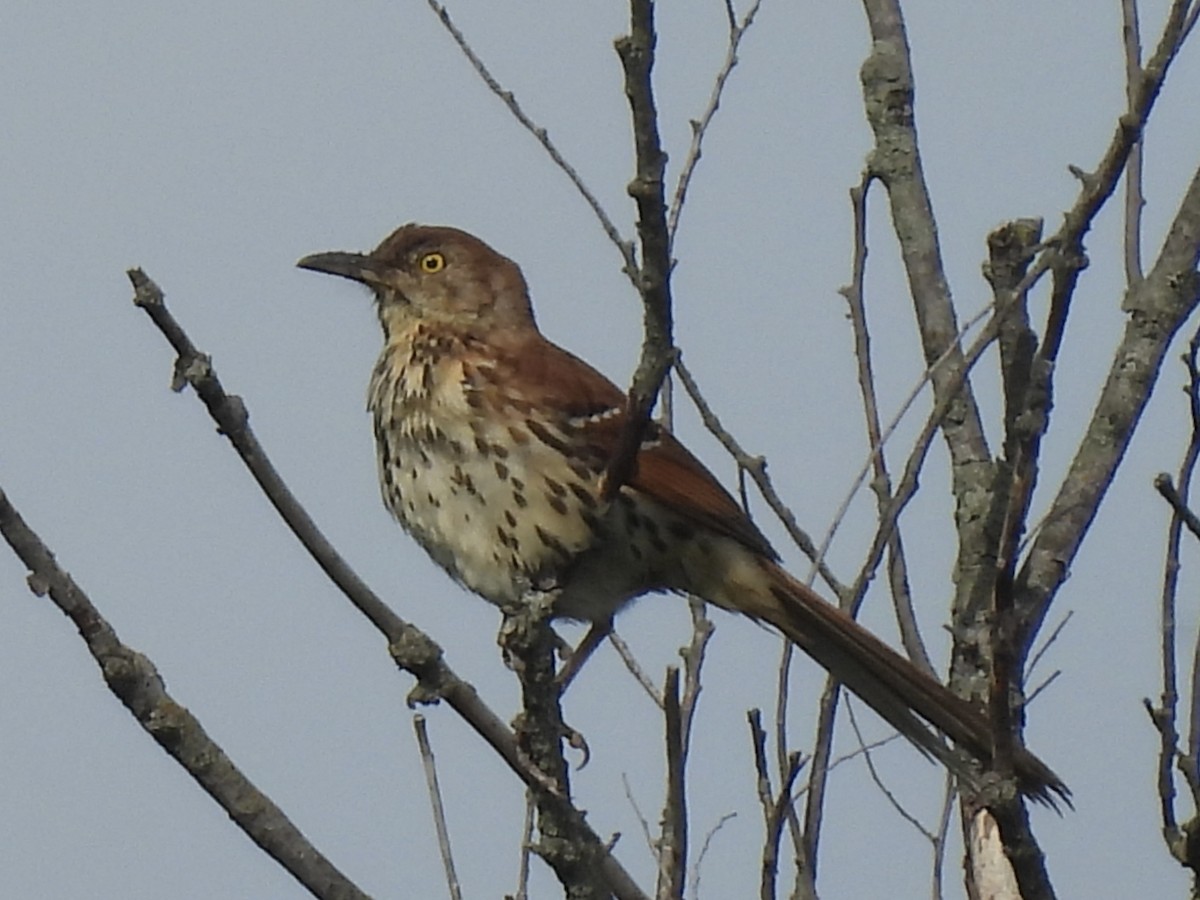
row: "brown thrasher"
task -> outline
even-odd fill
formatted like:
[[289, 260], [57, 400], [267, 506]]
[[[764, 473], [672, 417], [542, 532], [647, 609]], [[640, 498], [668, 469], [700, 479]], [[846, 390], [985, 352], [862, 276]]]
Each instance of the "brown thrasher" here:
[[[517, 265], [471, 235], [453, 228], [406, 224], [368, 254], [333, 252], [306, 256], [298, 266], [358, 281], [373, 290], [386, 342], [368, 387], [383, 498], [390, 511], [436, 562], [456, 580], [493, 603], [510, 608], [535, 592], [553, 592], [555, 615], [603, 624], [632, 599], [647, 592], [682, 591], [776, 627], [920, 749], [969, 781], [977, 776], [965, 752], [986, 763], [993, 753], [990, 726], [982, 714], [778, 566], [772, 546], [713, 475], [669, 433], [651, 425], [628, 480], [611, 503], [601, 497], [600, 479], [623, 429], [625, 398], [621, 390], [586, 363], [544, 338], [536, 326], [525, 280]], [[1069, 797], [1065, 784], [1037, 757], [1018, 746], [1013, 759], [1018, 787], [1036, 800]], [[949, 748], [927, 724], [947, 735], [959, 749]]]

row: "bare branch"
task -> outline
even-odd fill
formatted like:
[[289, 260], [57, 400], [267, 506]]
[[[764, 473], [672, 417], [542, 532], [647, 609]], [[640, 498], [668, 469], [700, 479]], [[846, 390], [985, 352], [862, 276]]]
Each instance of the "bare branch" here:
[[[1145, 204], [1143, 192], [1143, 141], [1139, 138], [1130, 151], [1125, 171], [1124, 241], [1124, 261], [1127, 284], [1132, 285], [1143, 278], [1141, 250], [1142, 228], [1142, 215]], [[1142, 50], [1137, 0], [1122, 0], [1123, 38], [1125, 58], [1126, 86], [1128, 109], [1132, 111], [1137, 101], [1137, 86], [1142, 78], [1141, 59]]]
[[113, 628], [15, 509], [0, 488], [0, 533], [29, 570], [28, 585], [37, 596], [49, 596], [58, 608], [71, 619], [101, 671], [107, 685], [149, 735], [166, 751], [260, 848], [296, 878], [314, 897], [347, 900], [367, 897], [305, 838], [284, 813], [239, 770], [217, 743], [210, 738], [196, 718], [169, 694], [152, 660], [122, 643]]
[[[1001, 225], [987, 236], [988, 256], [983, 272], [993, 290], [998, 316], [998, 340], [1004, 403], [1004, 456], [995, 462], [985, 527], [981, 533], [995, 549], [995, 567], [990, 586], [982, 578], [968, 601], [957, 608], [955, 624], [960, 627], [955, 646], [956, 660], [966, 656], [990, 662], [990, 677], [985, 689], [993, 742], [993, 769], [1005, 778], [1011, 776], [1015, 734], [1012, 706], [1021, 689], [1021, 672], [1014, 669], [1018, 636], [1013, 586], [1020, 548], [1037, 479], [1041, 442], [1049, 424], [1051, 367], [1036, 356], [1037, 338], [1031, 327], [1027, 308], [1028, 292], [1020, 290], [1040, 243], [1043, 223], [1040, 219], [1019, 219]], [[965, 666], [958, 670], [968, 676], [958, 680], [965, 693], [978, 695], [977, 682]], [[968, 630], [978, 622], [988, 622], [990, 627]]]
[[646, 846], [652, 855], [656, 853], [655, 842], [647, 819], [640, 808], [634, 795], [627, 775], [622, 774], [622, 782], [626, 798], [639, 822], [642, 831]]
[[[1144, 704], [1160, 737], [1157, 782], [1163, 837], [1168, 849], [1179, 862], [1196, 870], [1196, 862], [1185, 830], [1179, 827], [1175, 806], [1174, 767], [1178, 765], [1192, 790], [1194, 804], [1200, 809], [1200, 777], [1197, 773], [1197, 756], [1200, 752], [1197, 717], [1193, 708], [1191, 737], [1187, 755], [1180, 751], [1177, 725], [1179, 700], [1178, 680], [1176, 611], [1182, 530], [1185, 524], [1195, 537], [1200, 538], [1200, 521], [1184, 500], [1190, 489], [1200, 455], [1200, 328], [1193, 335], [1183, 359], [1188, 373], [1187, 391], [1191, 422], [1191, 434], [1178, 474], [1180, 488], [1178, 492], [1165, 472], [1155, 478], [1155, 487], [1171, 506], [1173, 511], [1168, 530], [1160, 611], [1160, 648], [1162, 683], [1160, 702], [1156, 708], [1147, 698]], [[1193, 702], [1196, 697], [1195, 671], [1200, 671], [1199, 662], [1193, 672]]]
[[637, 271], [635, 285], [642, 299], [644, 336], [640, 358], [628, 393], [623, 430], [602, 477], [601, 496], [611, 501], [631, 475], [659, 391], [674, 360], [671, 284], [672, 263], [667, 225], [664, 177], [667, 156], [661, 146], [652, 78], [656, 41], [653, 0], [631, 0], [631, 33], [616, 40], [615, 47], [625, 72], [625, 89], [632, 115], [635, 150], [635, 176], [626, 187], [638, 210], [637, 228], [642, 252], [642, 267]]
[[[1059, 623], [1054, 627], [1049, 635], [1034, 652], [1025, 669], [1026, 680], [1035, 672], [1038, 664], [1045, 654], [1055, 642], [1071, 620], [1074, 614], [1073, 610], [1068, 610]], [[1026, 699], [1027, 707], [1034, 695], [1032, 692]], [[1051, 679], [1058, 676], [1052, 674]]]
[[671, 900], [682, 897], [687, 866], [687, 816], [685, 786], [687, 747], [683, 730], [680, 703], [679, 669], [668, 666], [663, 693], [666, 730], [667, 787], [659, 839], [656, 843], [658, 862], [658, 880], [656, 894], [657, 900]]
[[691, 900], [700, 900], [701, 869], [713, 840], [725, 824], [738, 816], [736, 812], [730, 812], [721, 816], [713, 827], [706, 833], [690, 878], [687, 893]]
[[1071, 299], [1080, 274], [1086, 263], [1082, 242], [1096, 216], [1110, 197], [1127, 165], [1130, 154], [1138, 144], [1168, 71], [1189, 32], [1187, 21], [1191, 0], [1173, 0], [1155, 52], [1128, 89], [1128, 109], [1118, 120], [1113, 137], [1095, 170], [1088, 172], [1072, 167], [1081, 184], [1080, 194], [1072, 208], [1065, 214], [1063, 224], [1058, 233], [1048, 241], [1054, 261], [1054, 285], [1051, 293], [1049, 313], [1039, 354], [1051, 363], [1057, 358]]
[[1193, 536], [1200, 540], [1200, 518], [1188, 506], [1175, 487], [1169, 474], [1161, 473], [1154, 478], [1154, 486], [1157, 491], [1170, 505], [1179, 519], [1181, 525], [1186, 526]]
[[914, 90], [910, 56], [899, 0], [863, 0], [874, 46], [860, 72], [867, 116], [875, 135], [875, 147], [868, 160], [869, 171], [883, 181], [889, 196], [894, 230], [899, 241], [927, 363], [946, 355], [947, 363], [933, 368], [934, 395], [939, 401], [951, 390], [956, 400], [942, 427], [952, 458], [953, 490], [961, 505], [965, 493], [976, 485], [979, 465], [986, 468], [989, 454], [978, 408], [965, 376], [958, 375], [965, 363], [957, 346], [958, 324], [941, 257], [933, 212], [919, 154], [913, 109]]
[[[891, 532], [904, 509], [915, 495], [926, 456], [941, 422], [956, 401], [957, 394], [948, 389], [935, 403], [909, 455], [891, 502], [880, 516], [880, 522], [855, 582], [842, 598], [842, 608], [856, 616], [865, 596], [866, 590], [880, 563]], [[837, 682], [828, 679], [820, 701], [805, 811], [804, 837], [806, 844], [806, 858], [813, 858], [819, 845], [825, 791], [832, 751], [833, 727], [839, 693]], [[998, 334], [998, 312], [981, 331], [963, 356], [963, 366], [958, 370], [961, 377], [970, 371]], [[907, 403], [884, 431], [880, 440], [886, 442], [899, 419], [915, 395], [915, 390]], [[860, 484], [869, 467], [869, 461], [860, 474]], [[826, 537], [823, 547], [828, 547], [833, 532]], [[974, 320], [964, 327], [973, 327]], [[1027, 278], [1036, 277], [1032, 271]]]
[[1200, 283], [1195, 270], [1200, 251], [1200, 169], [1189, 184], [1156, 263], [1144, 279], [1130, 288], [1122, 307], [1130, 314], [1106, 383], [1101, 392], [1090, 423], [1046, 517], [1046, 523], [1030, 549], [1015, 584], [1019, 618], [1028, 634], [1037, 630], [1064, 579], [1110, 485], [1158, 377], [1162, 360], [1175, 334], [1200, 302]]

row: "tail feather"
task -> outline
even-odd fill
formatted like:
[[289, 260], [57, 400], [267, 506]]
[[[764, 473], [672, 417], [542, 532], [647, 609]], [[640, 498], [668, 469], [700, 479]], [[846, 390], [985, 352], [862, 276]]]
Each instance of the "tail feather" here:
[[[971, 783], [978, 779], [970, 757], [986, 762], [992, 758], [991, 726], [984, 716], [972, 705], [907, 660], [848, 616], [776, 565], [765, 560], [761, 562], [768, 575], [772, 602], [759, 602], [754, 612], [775, 626], [924, 753], [940, 761], [959, 778]], [[1059, 777], [1036, 756], [1023, 748], [1015, 748], [1013, 763], [1018, 786], [1029, 798], [1054, 806], [1057, 799], [1070, 805], [1070, 791]], [[948, 736], [955, 746], [950, 748], [930, 726]]]

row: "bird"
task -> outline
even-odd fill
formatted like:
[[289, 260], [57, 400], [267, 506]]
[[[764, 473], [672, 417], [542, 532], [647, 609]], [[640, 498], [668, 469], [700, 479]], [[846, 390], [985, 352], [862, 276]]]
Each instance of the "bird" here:
[[[534, 596], [551, 596], [553, 616], [602, 625], [644, 593], [686, 593], [779, 630], [921, 751], [945, 765], [961, 781], [978, 784], [979, 767], [992, 761], [993, 743], [989, 718], [784, 569], [769, 541], [712, 473], [671, 432], [652, 421], [634, 458], [631, 474], [617, 490], [604, 490], [604, 473], [625, 428], [626, 394], [591, 365], [547, 339], [537, 326], [526, 281], [519, 266], [480, 239], [457, 228], [410, 223], [397, 228], [371, 252], [321, 252], [299, 259], [300, 268], [350, 279], [371, 289], [383, 334], [383, 348], [370, 376], [368, 394], [383, 502], [400, 525], [452, 579], [503, 609], [519, 608]], [[1027, 797], [1052, 805], [1071, 796], [1062, 779], [1033, 753], [1018, 745], [1011, 754], [1016, 786]]]

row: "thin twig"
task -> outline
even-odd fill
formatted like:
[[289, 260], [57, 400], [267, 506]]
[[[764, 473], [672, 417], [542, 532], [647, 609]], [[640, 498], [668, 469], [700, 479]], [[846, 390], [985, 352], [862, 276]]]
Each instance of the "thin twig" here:
[[943, 799], [933, 849], [931, 888], [931, 900], [944, 900], [943, 878], [948, 835], [952, 813], [957, 795], [955, 778], [948, 770], [944, 776]]
[[[1159, 705], [1155, 707], [1146, 699], [1145, 704], [1160, 737], [1157, 782], [1163, 836], [1171, 852], [1178, 857], [1180, 848], [1187, 845], [1176, 818], [1173, 768], [1180, 757], [1177, 719], [1179, 706], [1176, 614], [1182, 529], [1186, 525], [1195, 537], [1200, 538], [1200, 521], [1184, 500], [1189, 491], [1200, 454], [1200, 328], [1193, 335], [1183, 359], [1188, 375], [1187, 392], [1192, 432], [1177, 476], [1181, 488], [1177, 491], [1165, 472], [1155, 478], [1155, 487], [1173, 508], [1166, 543], [1160, 612], [1160, 645], [1162, 688]], [[1188, 752], [1191, 758], [1184, 769], [1193, 773], [1188, 783], [1196, 785], [1195, 758], [1198, 751], [1193, 723], [1193, 737]], [[1187, 863], [1186, 853], [1180, 862]]]
[[517, 879], [517, 889], [514, 895], [514, 900], [528, 900], [528, 894], [536, 805], [532, 792], [528, 790], [525, 793], [525, 812], [523, 820]]
[[899, 816], [933, 844], [938, 839], [913, 815], [906, 810], [891, 790], [884, 782], [875, 765], [871, 752], [867, 749], [865, 740], [854, 713], [854, 703], [847, 702], [846, 707], [847, 715], [872, 780]]
[[439, 848], [447, 880], [448, 889], [451, 900], [461, 900], [462, 896], [460, 885], [453, 860], [453, 856], [434, 756], [429, 739], [426, 718], [418, 712], [412, 719], [430, 798]]
[[621, 778], [625, 796], [639, 823], [647, 847], [652, 855], [658, 857], [654, 838], [652, 834], [648, 820], [641, 810], [633, 793], [627, 774], [622, 773]]
[[1059, 678], [1062, 673], [1061, 669], [1054, 671], [1044, 680], [1029, 691], [1024, 699], [1024, 705], [1027, 709], [1039, 695], [1047, 689]]
[[[934, 375], [941, 367], [950, 363], [952, 356], [962, 358], [957, 369], [959, 378], [966, 378], [983, 353], [997, 337], [998, 325], [994, 300], [984, 306], [964, 323], [952, 343], [955, 352], [948, 351], [934, 361], [916, 381], [880, 433], [878, 446], [871, 447], [866, 458], [856, 473], [817, 550], [817, 563], [824, 559], [852, 503], [873, 469], [875, 457], [883, 450], [926, 387], [934, 380]], [[900, 491], [898, 487], [885, 515], [881, 516], [875, 539], [883, 549], [895, 525], [896, 515], [902, 508], [896, 501]], [[951, 382], [947, 382], [946, 393], [939, 401], [936, 397], [933, 410], [926, 420], [926, 426], [933, 426], [933, 436], [955, 401], [956, 394], [949, 390]], [[959, 343], [984, 319], [989, 319], [968, 350], [963, 352]], [[1034, 268], [1027, 279], [1026, 289], [1048, 270], [1048, 265], [1039, 269]], [[855, 596], [851, 585], [841, 597], [845, 609], [846, 598]], [[872, 579], [878, 564], [877, 559], [868, 576]]]
[[1095, 169], [1089, 173], [1071, 166], [1082, 186], [1076, 202], [1066, 214], [1059, 232], [1047, 242], [1055, 258], [1055, 283], [1051, 293], [1049, 314], [1039, 354], [1052, 363], [1057, 356], [1071, 299], [1079, 276], [1086, 261], [1082, 242], [1095, 217], [1111, 196], [1127, 165], [1130, 154], [1138, 144], [1168, 71], [1188, 34], [1187, 20], [1191, 0], [1174, 0], [1155, 51], [1129, 88], [1127, 110], [1118, 120], [1113, 137]]
[[[866, 590], [880, 563], [891, 531], [899, 517], [916, 493], [926, 457], [941, 422], [955, 401], [956, 394], [947, 387], [940, 400], [936, 401], [913, 445], [890, 503], [880, 517], [880, 522], [856, 579], [843, 599], [842, 606], [855, 616], [865, 596]], [[828, 763], [832, 753], [833, 721], [839, 694], [837, 682], [828, 678], [819, 706], [817, 729], [809, 778], [809, 793], [806, 800], [803, 832], [806, 845], [806, 858], [812, 858], [818, 849], [826, 785], [830, 767]], [[997, 336], [997, 321], [994, 315], [963, 355], [963, 364], [957, 371], [964, 378]], [[886, 442], [898, 421], [898, 416], [884, 430], [880, 440]], [[860, 478], [865, 477], [870, 461], [861, 471]], [[832, 538], [829, 534], [823, 544], [826, 548]]]
[[[1025, 677], [1029, 679], [1036, 670], [1038, 664], [1048, 650], [1057, 640], [1074, 615], [1074, 610], [1068, 610], [1061, 620], [1052, 630], [1049, 636], [1034, 652], [1029, 662], [1025, 668]], [[1027, 707], [1032, 697], [1032, 695], [1026, 699]]]
[[746, 452], [721, 422], [703, 395], [697, 382], [680, 355], [675, 359], [674, 370], [696, 408], [706, 429], [717, 439], [733, 459], [741, 472], [749, 473], [760, 493], [801, 552], [814, 561], [821, 578], [839, 598], [843, 596], [847, 588], [817, 555], [817, 548], [809, 535], [799, 525], [794, 514], [781, 498], [775, 489], [768, 473], [766, 460], [760, 456], [753, 456]]
[[[867, 254], [867, 198], [873, 178], [869, 171], [864, 171], [860, 183], [849, 190], [853, 213], [854, 246], [851, 283], [840, 290], [847, 302], [854, 341], [854, 350], [869, 446], [877, 449], [871, 456], [874, 476], [871, 482], [879, 512], [883, 511], [891, 500], [891, 481], [883, 446], [864, 293]], [[890, 589], [902, 643], [913, 662], [931, 675], [935, 671], [921, 636], [914, 609], [900, 529], [896, 526], [888, 537], [888, 573]]]
[[502, 101], [521, 125], [537, 139], [555, 164], [562, 170], [590, 207], [610, 240], [622, 256], [624, 270], [636, 289], [638, 265], [632, 241], [624, 239], [598, 200], [584, 182], [576, 170], [566, 160], [550, 139], [546, 129], [536, 124], [524, 111], [511, 91], [505, 89], [496, 79], [468, 42], [463, 34], [453, 23], [445, 6], [433, 0], [426, 0], [429, 6], [488, 88]]
[[702, 155], [704, 137], [719, 107], [726, 83], [738, 61], [737, 53], [742, 39], [753, 23], [763, 0], [755, 0], [739, 25], [731, 3], [727, 0], [726, 7], [729, 29], [726, 57], [716, 76], [708, 104], [699, 120], [691, 120], [692, 139], [682, 166], [668, 216], [668, 233], [673, 244], [686, 199], [688, 190], [697, 165]]
[[689, 879], [687, 895], [692, 900], [699, 900], [702, 864], [705, 860], [713, 840], [725, 824], [738, 816], [736, 812], [729, 812], [721, 816], [713, 827], [706, 833]]
[[688, 645], [679, 649], [684, 665], [683, 694], [680, 702], [682, 727], [686, 749], [690, 742], [695, 713], [702, 687], [701, 677], [708, 644], [715, 630], [713, 623], [708, 617], [704, 600], [694, 595], [689, 595], [687, 599], [692, 622], [692, 634]]
[[[764, 817], [765, 835], [761, 865], [760, 900], [774, 900], [778, 875], [779, 847], [787, 811], [793, 804], [792, 787], [804, 765], [804, 760], [800, 753], [791, 754], [789, 765], [782, 778], [778, 793], [773, 791], [765, 747], [766, 733], [762, 727], [760, 710], [754, 709], [746, 713], [751, 733], [757, 779], [757, 793]], [[803, 860], [798, 858], [798, 890], [803, 897], [816, 896], [809, 870]]]
[[637, 660], [631, 648], [613, 629], [608, 635], [608, 639], [627, 669], [646, 693], [660, 709], [664, 709], [664, 701], [661, 693]]
[[1157, 492], [1166, 500], [1180, 520], [1181, 524], [1187, 527], [1194, 537], [1200, 540], [1200, 518], [1188, 506], [1174, 486], [1170, 475], [1166, 473], [1161, 473], [1154, 478], [1154, 486]]

